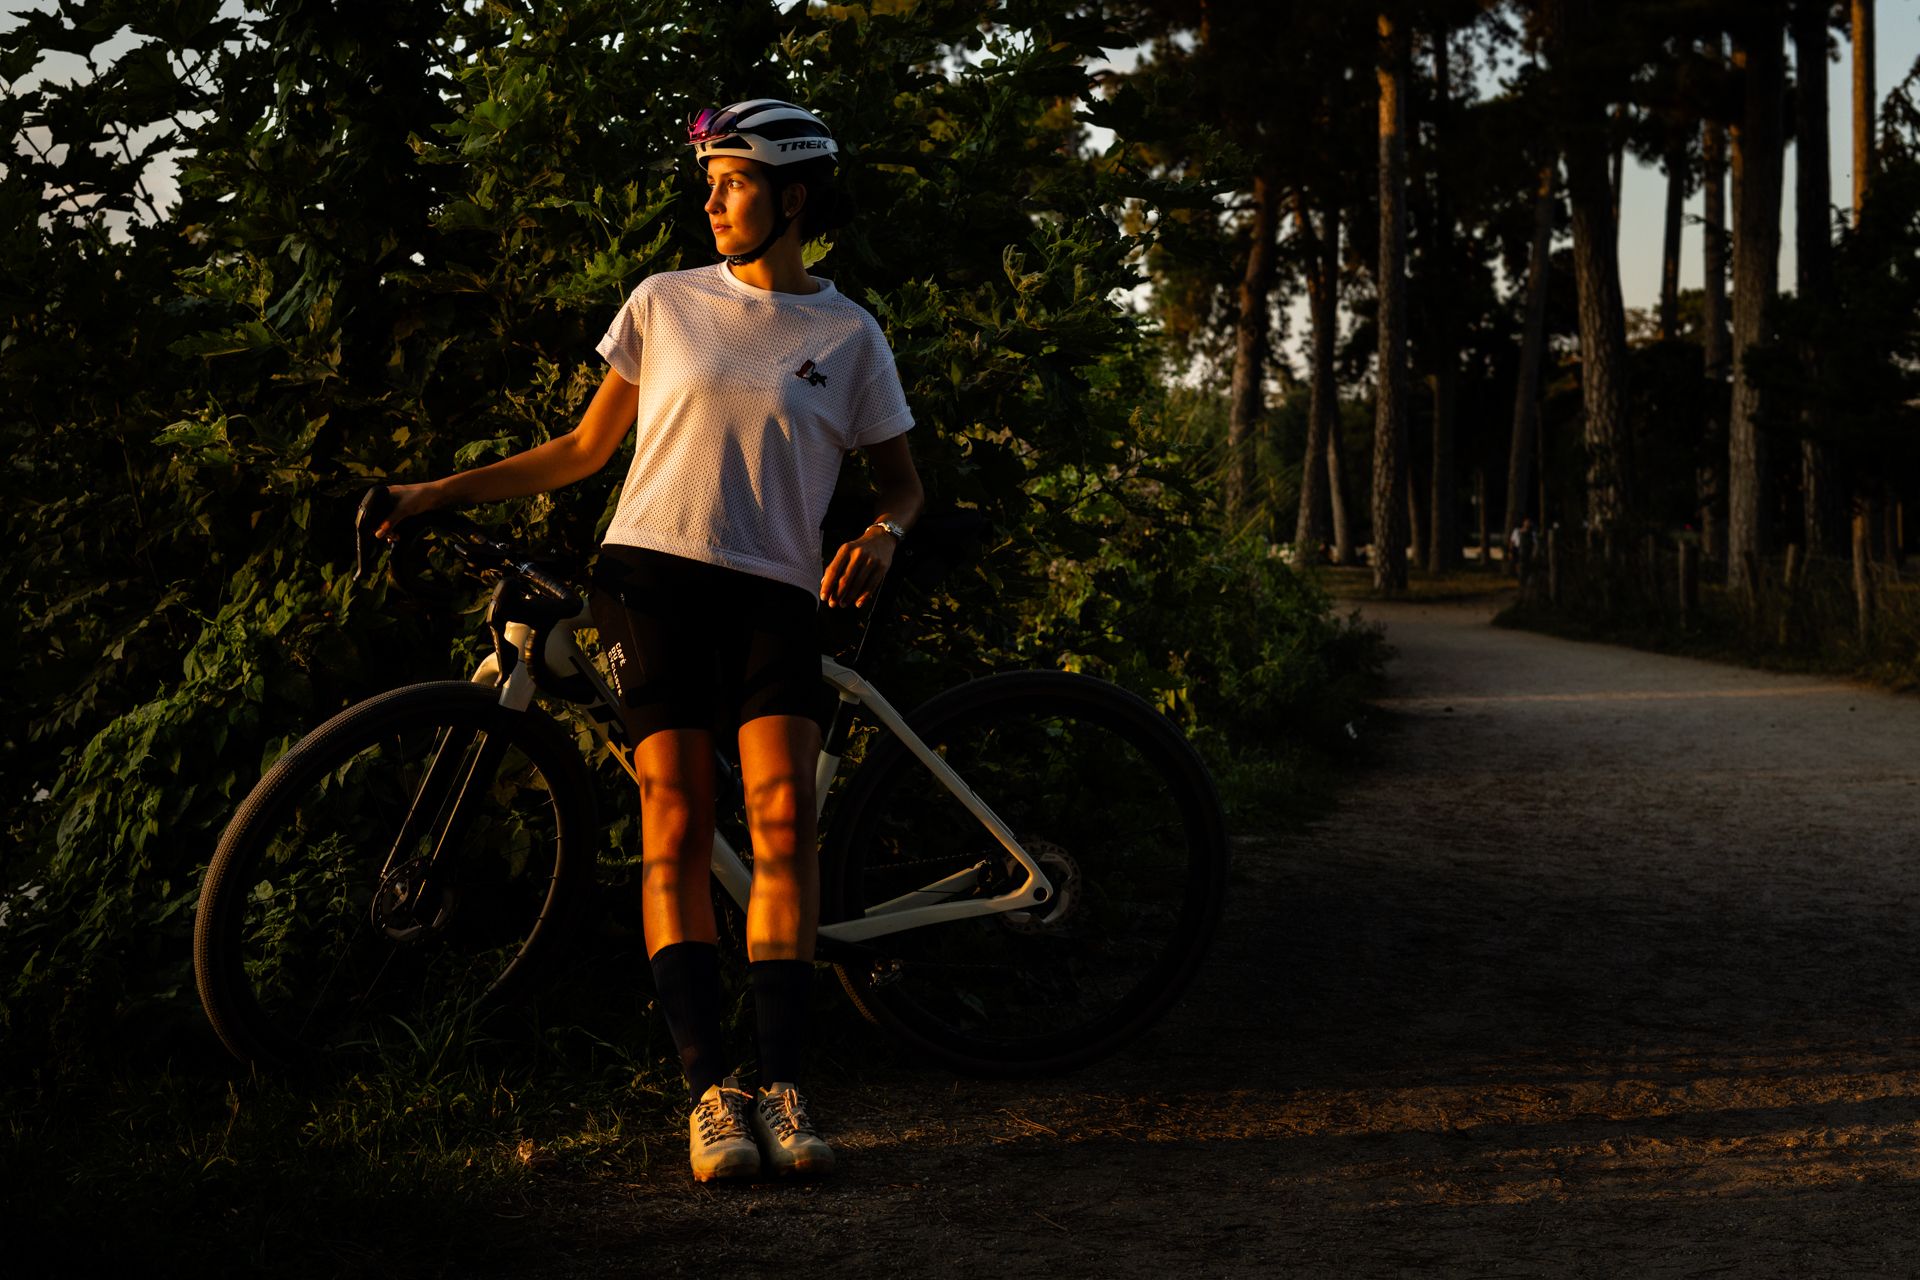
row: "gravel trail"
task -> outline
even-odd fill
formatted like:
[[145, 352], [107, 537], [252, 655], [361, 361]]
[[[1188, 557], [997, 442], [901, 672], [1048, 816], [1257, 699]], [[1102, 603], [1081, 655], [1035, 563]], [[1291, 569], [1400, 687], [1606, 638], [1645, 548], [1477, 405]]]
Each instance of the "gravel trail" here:
[[[1396, 647], [1381, 751], [1343, 790], [1337, 810], [1294, 839], [1242, 836], [1224, 933], [1193, 991], [1161, 1026], [1129, 1052], [1064, 1081], [983, 1083], [893, 1067], [857, 1069], [816, 1098], [843, 1153], [843, 1174], [816, 1187], [700, 1190], [685, 1179], [682, 1135], [662, 1133], [650, 1166], [542, 1189], [522, 1255], [501, 1258], [502, 1271], [537, 1275], [698, 1274], [783, 1262], [795, 1275], [1326, 1276], [1915, 1276], [1920, 1266], [1920, 701], [1828, 679], [1775, 675], [1495, 629], [1484, 605], [1365, 604]], [[862, 1039], [849, 1030], [827, 1052], [858, 1053]]]

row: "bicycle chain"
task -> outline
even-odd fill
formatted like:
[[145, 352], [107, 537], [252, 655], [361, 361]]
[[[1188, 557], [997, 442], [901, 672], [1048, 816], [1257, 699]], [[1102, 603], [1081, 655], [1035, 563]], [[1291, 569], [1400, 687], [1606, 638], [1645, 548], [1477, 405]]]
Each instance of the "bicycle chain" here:
[[890, 873], [930, 867], [948, 867], [952, 869], [949, 874], [962, 870], [971, 869], [991, 860], [987, 858], [976, 858], [964, 864], [956, 864], [956, 860], [951, 856], [946, 857], [903, 862], [890, 862], [882, 866], [868, 868], [875, 873]]

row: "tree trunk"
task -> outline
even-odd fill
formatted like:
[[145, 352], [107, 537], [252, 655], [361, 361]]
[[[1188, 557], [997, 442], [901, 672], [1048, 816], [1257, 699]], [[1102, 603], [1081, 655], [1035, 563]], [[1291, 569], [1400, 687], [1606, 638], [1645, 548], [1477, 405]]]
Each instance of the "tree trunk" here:
[[1627, 126], [1627, 106], [1622, 103], [1616, 104], [1611, 114], [1614, 124], [1610, 144], [1608, 175], [1608, 184], [1611, 198], [1611, 212], [1615, 241], [1615, 251], [1617, 256], [1618, 230], [1621, 218], [1621, 200], [1623, 192]]
[[1490, 568], [1490, 533], [1485, 463], [1481, 462], [1474, 470], [1475, 502], [1478, 524], [1477, 537], [1478, 543], [1478, 568], [1484, 570]]
[[[1764, 554], [1763, 488], [1766, 472], [1766, 442], [1759, 425], [1759, 395], [1748, 379], [1749, 350], [1768, 336], [1767, 321], [1776, 296], [1782, 186], [1782, 103], [1785, 79], [1781, 26], [1765, 13], [1750, 16], [1734, 53], [1734, 64], [1744, 71], [1742, 116], [1731, 137], [1734, 236], [1733, 251], [1732, 382], [1729, 426], [1728, 543], [1730, 562], [1736, 568]], [[1732, 580], [1743, 588], [1751, 575], [1735, 574]]]
[[[1550, 255], [1554, 207], [1554, 188], [1558, 159], [1541, 166], [1535, 202], [1535, 223], [1528, 268], [1526, 309], [1509, 453], [1505, 518], [1501, 528], [1503, 539], [1517, 527], [1529, 506], [1529, 480], [1540, 413], [1541, 372], [1545, 348]], [[1544, 528], [1545, 512], [1537, 512], [1539, 527]]]
[[[1852, 200], [1854, 225], [1858, 227], [1877, 167], [1874, 127], [1876, 104], [1875, 66], [1876, 20], [1874, 0], [1852, 0], [1853, 191]], [[1874, 525], [1875, 489], [1887, 490], [1884, 478], [1856, 477], [1856, 505], [1868, 513], [1864, 518], [1869, 530]], [[1856, 535], [1853, 540], [1856, 581], [1865, 581], [1869, 571], [1866, 561], [1872, 554], [1872, 537]], [[1904, 512], [1895, 493], [1885, 492], [1887, 529], [1896, 530], [1903, 524]], [[1885, 539], [1888, 558], [1896, 559], [1903, 539], [1891, 532]], [[1868, 596], [1861, 595], [1861, 623], [1863, 635], [1868, 624]]]
[[[1431, 533], [1426, 565], [1436, 575], [1456, 569], [1460, 555], [1460, 538], [1458, 529], [1455, 414], [1459, 339], [1451, 299], [1455, 275], [1452, 214], [1444, 164], [1437, 161], [1434, 166], [1434, 258], [1442, 287], [1437, 292], [1436, 326], [1438, 337], [1433, 385], [1433, 415], [1429, 513]], [[1441, 156], [1451, 108], [1449, 36], [1444, 26], [1434, 31], [1435, 87], [1435, 157]]]
[[1862, 501], [1858, 506], [1853, 517], [1851, 530], [1852, 550], [1851, 557], [1856, 608], [1856, 633], [1863, 655], [1870, 650], [1873, 630], [1874, 601], [1872, 587], [1870, 542], [1872, 537], [1873, 509], [1871, 502]]
[[[1792, 14], [1796, 78], [1796, 291], [1803, 301], [1823, 306], [1832, 295], [1830, 166], [1828, 139], [1828, 0], [1797, 0]], [[1826, 449], [1821, 440], [1823, 423], [1817, 410], [1808, 410], [1802, 421], [1810, 436], [1802, 442], [1803, 541], [1809, 556], [1833, 552], [1847, 539], [1842, 524], [1844, 514], [1832, 481]], [[1818, 352], [1810, 348], [1801, 353], [1811, 376], [1817, 370]]]
[[[1852, 211], [1854, 227], [1858, 228], [1877, 164], [1874, 130], [1876, 109], [1875, 0], [1852, 0], [1850, 17], [1852, 37], [1852, 132], [1853, 158]], [[1859, 596], [1859, 625], [1864, 646], [1871, 625], [1871, 598], [1865, 584], [1869, 582], [1872, 541], [1870, 531], [1874, 523], [1874, 491], [1868, 476], [1855, 476], [1855, 500], [1856, 514], [1852, 540], [1854, 574]]]
[[1875, 0], [1851, 0], [1852, 48], [1852, 86], [1853, 116], [1852, 123], [1853, 169], [1852, 205], [1856, 223], [1865, 200], [1870, 179], [1875, 168], [1874, 119], [1876, 107], [1875, 44]]
[[1402, 497], [1406, 489], [1406, 289], [1404, 276], [1406, 236], [1404, 110], [1401, 96], [1409, 59], [1409, 41], [1405, 26], [1385, 11], [1377, 16], [1378, 37], [1379, 257], [1376, 277], [1378, 342], [1376, 412], [1371, 502], [1374, 589], [1384, 592], [1403, 592], [1407, 585], [1407, 528]]
[[1439, 354], [1444, 363], [1433, 379], [1433, 443], [1429, 482], [1431, 542], [1426, 562], [1431, 573], [1445, 573], [1459, 566], [1461, 551], [1458, 505], [1456, 425], [1457, 375], [1453, 365], [1455, 348], [1443, 343]]
[[1578, 298], [1585, 447], [1587, 455], [1587, 521], [1590, 532], [1612, 532], [1624, 525], [1631, 502], [1626, 415], [1626, 347], [1624, 309], [1620, 291], [1614, 199], [1617, 192], [1607, 173], [1609, 144], [1605, 103], [1578, 84], [1578, 56], [1599, 37], [1591, 0], [1548, 0], [1548, 44], [1555, 74], [1575, 83], [1565, 147], [1567, 186], [1573, 226], [1573, 251]]
[[[1707, 559], [1718, 563], [1725, 555], [1725, 409], [1726, 382], [1731, 356], [1726, 289], [1728, 248], [1725, 189], [1726, 130], [1720, 121], [1708, 118], [1703, 125], [1703, 322], [1704, 374], [1709, 386], [1710, 417], [1705, 434], [1718, 448], [1709, 450], [1697, 474], [1702, 553]], [[1713, 55], [1717, 62], [1721, 55], [1718, 36], [1713, 40]]]
[[[1853, 225], [1858, 228], [1875, 166], [1874, 117], [1876, 108], [1875, 63], [1875, 0], [1852, 0], [1850, 17], [1852, 37], [1852, 139], [1853, 161], [1852, 203]], [[1856, 596], [1856, 622], [1863, 654], [1869, 647], [1873, 624], [1873, 600], [1871, 590], [1871, 531], [1874, 505], [1868, 476], [1854, 476], [1854, 513], [1851, 532], [1851, 557]]]
[[1587, 520], [1597, 530], [1615, 529], [1624, 524], [1629, 503], [1625, 383], [1626, 363], [1625, 323], [1603, 154], [1597, 137], [1576, 134], [1568, 142], [1566, 162], [1572, 217], [1579, 320], [1585, 445], [1587, 450]]
[[1333, 527], [1333, 557], [1336, 563], [1351, 564], [1355, 558], [1352, 523], [1346, 499], [1347, 493], [1344, 481], [1343, 446], [1336, 402], [1331, 408], [1330, 430], [1327, 439], [1326, 458], [1329, 504]]
[[1664, 341], [1673, 341], [1678, 335], [1678, 302], [1679, 276], [1688, 170], [1687, 138], [1676, 129], [1665, 152], [1664, 163], [1668, 175], [1663, 230], [1662, 274], [1658, 308], [1659, 337]]
[[1406, 510], [1409, 535], [1407, 553], [1407, 561], [1410, 569], [1424, 569], [1426, 565], [1426, 540], [1423, 535], [1427, 527], [1423, 510], [1423, 500], [1426, 488], [1426, 477], [1422, 474], [1420, 449], [1410, 425], [1405, 444], [1407, 461], [1406, 472]]
[[1337, 429], [1338, 394], [1334, 368], [1335, 344], [1337, 340], [1338, 219], [1329, 211], [1317, 231], [1303, 196], [1296, 201], [1296, 219], [1309, 256], [1307, 271], [1312, 348], [1308, 435], [1302, 466], [1299, 502], [1294, 541], [1296, 555], [1316, 555], [1328, 534], [1326, 490], [1322, 482], [1321, 460], [1327, 453], [1332, 433]]
[[1254, 433], [1265, 407], [1264, 385], [1269, 341], [1268, 300], [1272, 290], [1275, 268], [1275, 244], [1279, 213], [1277, 184], [1266, 174], [1255, 176], [1252, 195], [1253, 209], [1249, 248], [1240, 287], [1234, 363], [1232, 371], [1225, 484], [1226, 517], [1230, 534], [1240, 533], [1253, 514], [1249, 509], [1254, 493]]

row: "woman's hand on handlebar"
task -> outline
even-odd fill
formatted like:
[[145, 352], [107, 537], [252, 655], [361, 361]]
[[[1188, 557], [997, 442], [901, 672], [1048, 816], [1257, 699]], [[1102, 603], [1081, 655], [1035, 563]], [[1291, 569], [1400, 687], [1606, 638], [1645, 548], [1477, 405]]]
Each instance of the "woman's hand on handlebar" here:
[[397, 526], [404, 520], [421, 515], [447, 504], [439, 482], [431, 481], [417, 484], [399, 484], [387, 486], [391, 504], [375, 533], [376, 537], [390, 541], [397, 537]]

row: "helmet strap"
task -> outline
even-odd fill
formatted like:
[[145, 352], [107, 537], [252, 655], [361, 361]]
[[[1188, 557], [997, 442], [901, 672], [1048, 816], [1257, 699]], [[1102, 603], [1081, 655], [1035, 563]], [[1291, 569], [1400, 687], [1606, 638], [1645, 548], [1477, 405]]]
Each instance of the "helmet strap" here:
[[774, 224], [768, 235], [753, 250], [743, 253], [725, 255], [727, 263], [737, 266], [750, 264], [760, 258], [782, 237], [794, 219], [788, 215], [782, 214], [776, 217]]

